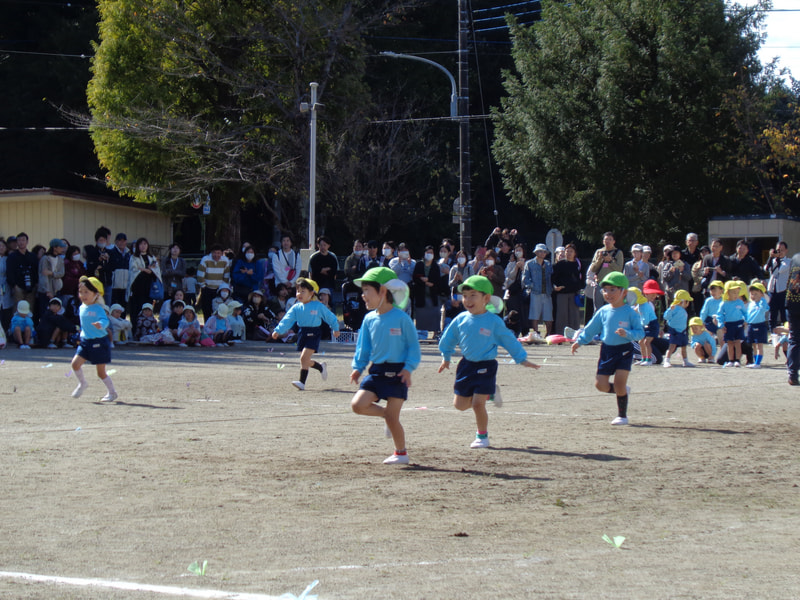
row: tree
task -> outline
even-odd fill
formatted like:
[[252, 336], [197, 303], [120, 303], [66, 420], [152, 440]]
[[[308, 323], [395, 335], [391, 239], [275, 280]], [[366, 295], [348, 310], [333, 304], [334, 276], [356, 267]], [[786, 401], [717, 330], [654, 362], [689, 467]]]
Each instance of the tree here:
[[308, 176], [304, 158], [307, 154], [308, 119], [298, 111], [309, 81], [318, 81], [320, 101], [326, 103], [321, 142], [325, 153], [326, 130], [334, 139], [342, 123], [354, 114], [362, 113], [367, 96], [363, 82], [364, 58], [362, 34], [365, 27], [398, 3], [336, 0], [260, 1], [199, 0], [183, 2], [172, 0], [100, 0], [100, 38], [93, 63], [93, 75], [88, 92], [91, 114], [90, 129], [109, 186], [141, 201], [157, 202], [167, 210], [209, 191], [223, 242], [238, 243], [239, 212], [242, 202], [260, 202], [282, 229], [299, 231]]
[[545, 3], [542, 21], [529, 28], [513, 28], [516, 74], [506, 73], [507, 96], [496, 113], [497, 135], [493, 148], [503, 174], [504, 183], [514, 202], [532, 207], [538, 215], [585, 239], [598, 239], [604, 230], [614, 230], [635, 239], [660, 239], [705, 227], [706, 217], [721, 212], [736, 212], [747, 184], [728, 164], [735, 145], [735, 127], [720, 109], [724, 94], [740, 82], [733, 73], [757, 74], [761, 68], [755, 55], [759, 42], [760, 7], [726, 9], [723, 0], [689, 3], [679, 0], [575, 0], [569, 3]]

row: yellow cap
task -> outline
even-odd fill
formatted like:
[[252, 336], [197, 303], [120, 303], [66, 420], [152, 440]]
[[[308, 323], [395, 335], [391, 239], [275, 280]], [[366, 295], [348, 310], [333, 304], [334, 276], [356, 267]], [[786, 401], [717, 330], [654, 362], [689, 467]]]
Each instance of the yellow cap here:
[[674, 297], [674, 301], [687, 301], [691, 302], [693, 300], [691, 295], [687, 290], [680, 289], [675, 293]]

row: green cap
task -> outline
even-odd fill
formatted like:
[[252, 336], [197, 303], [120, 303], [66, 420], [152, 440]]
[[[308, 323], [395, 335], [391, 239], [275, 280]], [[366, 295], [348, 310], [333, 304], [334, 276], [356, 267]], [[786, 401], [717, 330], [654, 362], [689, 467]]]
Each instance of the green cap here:
[[360, 287], [362, 282], [374, 282], [384, 286], [387, 282], [397, 278], [397, 274], [391, 269], [387, 267], [375, 267], [366, 271], [362, 277], [354, 280], [353, 282]]
[[624, 289], [628, 288], [630, 284], [628, 279], [623, 273], [619, 272], [609, 272], [603, 279], [600, 283], [601, 287], [607, 285], [617, 287]]
[[464, 288], [467, 288], [475, 290], [485, 294], [492, 295], [495, 289], [489, 279], [484, 276], [474, 275], [466, 279], [463, 283], [458, 286], [458, 291], [462, 293]]

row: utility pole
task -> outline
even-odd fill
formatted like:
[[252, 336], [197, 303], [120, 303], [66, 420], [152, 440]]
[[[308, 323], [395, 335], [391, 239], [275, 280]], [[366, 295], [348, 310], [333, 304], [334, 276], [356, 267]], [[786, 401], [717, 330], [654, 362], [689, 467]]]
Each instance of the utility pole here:
[[468, 75], [469, 63], [468, 41], [469, 25], [469, 12], [467, 0], [458, 0], [459, 25], [458, 46], [459, 95], [458, 100], [459, 130], [460, 161], [459, 168], [459, 227], [460, 247], [469, 255], [472, 251], [471, 228], [471, 196], [470, 173], [469, 105], [469, 79]]

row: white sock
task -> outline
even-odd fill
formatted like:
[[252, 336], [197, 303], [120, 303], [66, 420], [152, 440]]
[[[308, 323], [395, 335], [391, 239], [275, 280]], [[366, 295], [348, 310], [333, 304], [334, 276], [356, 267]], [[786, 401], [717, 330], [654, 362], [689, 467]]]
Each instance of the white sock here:
[[80, 385], [85, 386], [87, 385], [87, 381], [83, 372], [80, 368], [74, 371], [74, 372], [77, 379]]
[[110, 394], [116, 394], [115, 389], [112, 381], [109, 375], [104, 379], [102, 379], [102, 381], [105, 385], [107, 389]]

